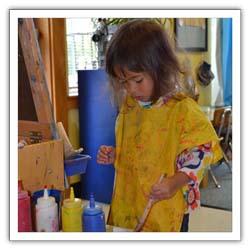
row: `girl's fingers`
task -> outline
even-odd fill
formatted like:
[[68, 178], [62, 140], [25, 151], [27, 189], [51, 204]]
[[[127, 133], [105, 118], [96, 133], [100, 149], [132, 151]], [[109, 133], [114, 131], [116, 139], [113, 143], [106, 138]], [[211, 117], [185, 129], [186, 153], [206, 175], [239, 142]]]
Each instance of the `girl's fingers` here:
[[155, 192], [161, 190], [163, 185], [161, 184], [154, 184], [151, 189], [154, 193]]
[[154, 198], [158, 198], [162, 196], [163, 194], [163, 193], [159, 191], [157, 192], [151, 192], [150, 196]]
[[154, 197], [154, 198], [161, 199], [166, 196], [168, 196], [168, 189], [164, 188], [162, 185], [158, 184], [156, 185], [154, 186], [156, 187], [152, 187], [150, 194], [150, 195]]
[[108, 159], [108, 155], [105, 153], [101, 151], [99, 151], [98, 156], [101, 158]]
[[107, 164], [107, 162], [106, 161], [98, 160], [97, 162], [100, 164]]
[[99, 161], [108, 162], [109, 159], [107, 158], [109, 157], [97, 156], [97, 160]]
[[112, 147], [110, 146], [101, 146], [100, 149], [101, 150], [105, 153], [108, 153], [112, 151]]
[[110, 164], [114, 162], [114, 148], [112, 146], [108, 146], [102, 145], [99, 149], [97, 155], [97, 162], [100, 164]]
[[164, 194], [160, 193], [156, 194], [150, 195], [150, 198], [154, 200], [155, 201], [157, 201], [165, 199], [165, 198]]
[[113, 153], [113, 147], [109, 146], [110, 147], [106, 147], [105, 149], [107, 153]]
[[97, 162], [101, 164], [109, 164], [109, 159], [106, 155], [100, 154], [98, 154], [97, 158]]
[[[112, 152], [112, 147], [106, 146], [101, 146], [98, 152], [98, 155], [100, 152], [100, 154], [108, 156], [110, 152]], [[111, 149], [109, 149], [110, 147]]]
[[97, 157], [97, 162], [100, 164], [109, 164], [109, 161], [104, 159], [98, 158]]

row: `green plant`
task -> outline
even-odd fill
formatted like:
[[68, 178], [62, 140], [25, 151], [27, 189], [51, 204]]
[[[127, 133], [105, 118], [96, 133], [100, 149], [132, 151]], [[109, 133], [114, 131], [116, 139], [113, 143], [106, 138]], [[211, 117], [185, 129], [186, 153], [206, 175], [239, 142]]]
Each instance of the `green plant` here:
[[[127, 22], [138, 18], [107, 18], [106, 20], [106, 24], [109, 25], [120, 25]], [[168, 19], [169, 18], [144, 18], [147, 20], [152, 20], [152, 19], [159, 24], [164, 27]]]

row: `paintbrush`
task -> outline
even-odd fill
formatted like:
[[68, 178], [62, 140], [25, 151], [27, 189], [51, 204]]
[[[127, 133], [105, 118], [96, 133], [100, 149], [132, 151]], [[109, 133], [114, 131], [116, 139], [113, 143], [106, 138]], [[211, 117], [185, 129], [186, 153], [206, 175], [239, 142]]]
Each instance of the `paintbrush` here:
[[[148, 201], [146, 206], [145, 207], [143, 214], [140, 218], [138, 223], [135, 228], [134, 231], [137, 232], [141, 231], [141, 229], [142, 229], [149, 214], [153, 205], [154, 205], [154, 201], [151, 197]], [[166, 174], [162, 174], [159, 179], [158, 182], [158, 184], [159, 182], [160, 184], [163, 179], [163, 178], [167, 176]]]

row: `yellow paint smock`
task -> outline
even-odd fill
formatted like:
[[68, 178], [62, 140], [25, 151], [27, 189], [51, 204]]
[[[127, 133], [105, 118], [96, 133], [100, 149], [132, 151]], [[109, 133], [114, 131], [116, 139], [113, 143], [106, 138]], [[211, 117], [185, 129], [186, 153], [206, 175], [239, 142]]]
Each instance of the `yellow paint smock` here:
[[[221, 151], [218, 138], [211, 124], [199, 107], [192, 99], [182, 95], [178, 95], [165, 102], [161, 99], [157, 102], [147, 109], [142, 107], [131, 97], [127, 97], [120, 111], [116, 125], [116, 160], [115, 162], [116, 176], [111, 208], [108, 220], [108, 224], [124, 228], [134, 229], [147, 203], [149, 195], [152, 185], [156, 183], [160, 176], [165, 173], [169, 176], [175, 175], [176, 170], [176, 158], [183, 150], [210, 142], [212, 143], [213, 158], [212, 162], [218, 161], [221, 157]], [[149, 215], [143, 228], [143, 231], [155, 231], [159, 232], [180, 231], [183, 216], [187, 206], [182, 193], [181, 189], [170, 199], [161, 201], [156, 203], [153, 207]]]
[[71, 187], [70, 192], [70, 198], [63, 201], [62, 212], [62, 228], [63, 232], [82, 232], [82, 218], [83, 204], [81, 199], [77, 198], [74, 197], [74, 192], [73, 187]]

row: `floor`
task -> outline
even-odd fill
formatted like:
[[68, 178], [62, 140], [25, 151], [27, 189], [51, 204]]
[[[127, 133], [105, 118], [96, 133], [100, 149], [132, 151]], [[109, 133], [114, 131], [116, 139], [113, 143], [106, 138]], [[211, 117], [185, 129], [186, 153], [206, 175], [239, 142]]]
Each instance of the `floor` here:
[[[221, 187], [217, 188], [214, 182], [211, 177], [211, 172], [209, 172], [207, 176], [203, 179], [206, 183], [205, 184], [207, 185], [201, 185], [200, 191], [201, 199], [201, 204], [207, 207], [211, 207], [215, 208], [222, 209], [229, 211], [232, 211], [232, 194], [233, 190], [232, 186], [232, 174], [231, 167], [229, 168], [224, 162], [220, 164], [212, 166], [212, 172], [219, 183]], [[232, 166], [231, 163], [230, 166]]]
[[211, 208], [203, 207], [201, 207], [201, 208], [190, 216], [189, 231], [192, 232], [231, 232], [232, 230], [232, 212], [224, 210]]
[[[189, 230], [189, 232], [231, 232], [232, 230], [232, 212], [224, 210], [205, 207], [202, 207], [197, 211], [190, 215]], [[109, 205], [100, 203], [101, 204], [105, 213], [105, 217], [107, 220], [107, 216], [109, 211]], [[84, 201], [84, 205], [86, 205], [86, 201]], [[118, 228], [115, 230], [119, 230]]]

